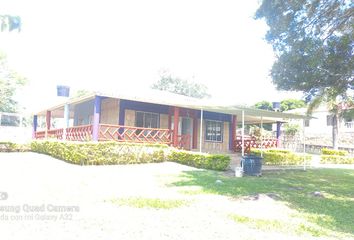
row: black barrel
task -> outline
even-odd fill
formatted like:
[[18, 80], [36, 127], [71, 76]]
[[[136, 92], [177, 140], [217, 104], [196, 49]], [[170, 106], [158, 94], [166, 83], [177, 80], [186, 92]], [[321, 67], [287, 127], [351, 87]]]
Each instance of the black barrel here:
[[263, 158], [258, 156], [252, 155], [248, 155], [241, 158], [241, 165], [244, 174], [252, 176], [261, 176], [262, 162]]

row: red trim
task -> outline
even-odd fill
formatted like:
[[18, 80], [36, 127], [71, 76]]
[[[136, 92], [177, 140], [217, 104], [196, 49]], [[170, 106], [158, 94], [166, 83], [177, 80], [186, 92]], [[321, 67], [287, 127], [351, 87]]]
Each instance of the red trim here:
[[47, 130], [50, 130], [51, 126], [51, 111], [47, 111], [46, 114], [46, 126]]
[[195, 110], [193, 113], [193, 129], [192, 144], [192, 148], [195, 149], [197, 148], [198, 138], [198, 122], [197, 113]]
[[178, 107], [174, 107], [174, 121], [173, 138], [173, 146], [177, 147], [178, 145], [178, 133], [179, 117], [179, 109]]

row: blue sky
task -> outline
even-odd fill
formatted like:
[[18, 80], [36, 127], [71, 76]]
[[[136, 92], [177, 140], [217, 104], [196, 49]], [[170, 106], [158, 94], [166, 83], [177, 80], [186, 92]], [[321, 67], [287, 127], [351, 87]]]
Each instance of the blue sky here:
[[33, 106], [53, 98], [56, 84], [66, 84], [71, 86], [73, 90], [82, 88], [108, 90], [123, 88], [132, 91], [137, 88], [142, 89], [146, 88], [159, 79], [160, 71], [167, 70], [174, 76], [202, 83], [208, 86], [211, 93], [217, 101], [232, 103], [244, 103], [251, 104], [260, 100], [275, 101], [290, 97], [302, 95], [276, 91], [269, 76], [269, 71], [274, 60], [272, 49], [263, 39], [267, 28], [264, 22], [254, 20], [253, 16], [258, 6], [258, 1], [210, 0], [185, 0], [173, 1], [169, 0], [87, 1], [1, 0], [1, 14], [13, 14], [22, 16], [23, 25], [21, 33], [1, 33], [0, 42], [0, 49], [8, 55], [9, 64], [28, 79], [30, 83], [22, 93], [21, 99], [29, 109]]

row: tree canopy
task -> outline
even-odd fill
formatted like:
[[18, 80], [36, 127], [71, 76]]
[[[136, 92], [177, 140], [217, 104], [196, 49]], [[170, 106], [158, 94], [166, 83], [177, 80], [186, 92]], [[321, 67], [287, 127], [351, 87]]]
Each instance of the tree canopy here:
[[165, 91], [182, 95], [201, 99], [204, 98], [208, 98], [211, 96], [208, 92], [208, 88], [204, 85], [199, 83], [191, 82], [176, 77], [172, 77], [171, 74], [166, 73], [162, 73], [161, 76], [160, 80], [155, 83], [151, 86], [154, 89]]
[[[306, 106], [306, 105], [305, 101], [297, 99], [285, 99], [280, 102], [280, 110], [281, 112], [299, 108], [302, 108]], [[259, 101], [261, 102], [257, 102], [253, 107], [258, 108], [256, 109], [261, 109], [265, 110], [274, 111], [272, 102], [267, 101]]]
[[276, 61], [272, 67], [271, 74], [273, 81], [278, 89], [287, 90], [303, 91], [307, 96], [308, 101], [314, 97], [324, 94], [331, 94], [336, 97], [347, 98], [347, 89], [354, 89], [354, 59], [353, 55], [354, 41], [354, 5], [352, 1], [340, 0], [285, 0], [281, 1], [275, 0], [263, 0], [261, 5], [255, 14], [257, 19], [265, 19], [269, 29], [266, 35], [266, 40], [272, 45], [277, 57]]
[[0, 52], [0, 112], [10, 112], [12, 113], [17, 111], [18, 104], [14, 98], [16, 91], [17, 88], [25, 84], [25, 78], [24, 78], [20, 76], [14, 71], [9, 68], [7, 63], [5, 54], [4, 54]]

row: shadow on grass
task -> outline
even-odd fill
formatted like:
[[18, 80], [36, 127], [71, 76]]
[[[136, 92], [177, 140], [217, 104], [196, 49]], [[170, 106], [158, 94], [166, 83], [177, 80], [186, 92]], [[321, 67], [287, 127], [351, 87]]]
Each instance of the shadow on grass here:
[[[353, 222], [354, 216], [354, 170], [334, 169], [317, 169], [308, 171], [296, 170], [286, 170], [274, 172], [267, 172], [261, 177], [248, 177], [240, 178], [228, 177], [219, 172], [209, 171], [186, 171], [181, 174], [178, 180], [172, 183], [173, 186], [179, 186], [183, 187], [190, 186], [198, 186], [202, 188], [202, 193], [208, 193], [217, 194], [234, 197], [238, 197], [260, 193], [273, 193], [278, 195], [282, 201], [288, 202], [290, 207], [296, 209], [310, 221], [324, 228], [339, 232], [345, 233], [354, 234]], [[324, 196], [316, 197], [311, 193], [319, 191]], [[217, 179], [222, 180], [222, 184], [215, 183]]]

